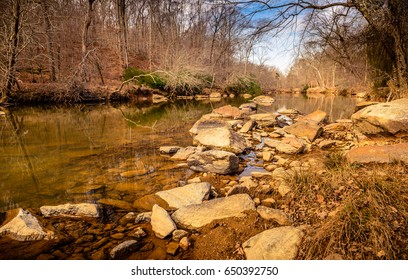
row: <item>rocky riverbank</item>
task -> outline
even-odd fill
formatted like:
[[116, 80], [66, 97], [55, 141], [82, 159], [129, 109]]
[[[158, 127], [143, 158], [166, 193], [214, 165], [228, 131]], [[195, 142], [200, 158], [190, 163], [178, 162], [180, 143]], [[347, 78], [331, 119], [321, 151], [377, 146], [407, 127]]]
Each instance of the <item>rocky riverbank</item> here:
[[[386, 103], [358, 105], [359, 110], [349, 119], [341, 119], [329, 124], [326, 112], [318, 111], [305, 115], [293, 108], [274, 113], [257, 112], [258, 103], [266, 106], [274, 101], [270, 99], [259, 98], [254, 102], [243, 104], [239, 108], [228, 105], [217, 109], [198, 120], [190, 130], [193, 145], [188, 147], [166, 146], [158, 148], [163, 157], [194, 171], [188, 181], [170, 185], [162, 190], [136, 199], [132, 204], [126, 201], [105, 199], [97, 204], [84, 203], [42, 207], [38, 209], [17, 209], [0, 214], [0, 257], [4, 259], [233, 259], [294, 259], [298, 258], [337, 259], [399, 259], [408, 257], [407, 236], [407, 180], [408, 146], [407, 142], [408, 124], [408, 98]], [[149, 174], [151, 170], [137, 170], [119, 173], [124, 178]], [[390, 241], [380, 241], [387, 236]]]

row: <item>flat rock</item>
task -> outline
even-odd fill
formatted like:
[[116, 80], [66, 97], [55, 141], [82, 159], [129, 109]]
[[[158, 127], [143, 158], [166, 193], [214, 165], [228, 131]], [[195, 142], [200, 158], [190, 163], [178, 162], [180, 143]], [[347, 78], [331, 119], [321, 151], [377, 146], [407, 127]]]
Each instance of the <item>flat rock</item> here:
[[41, 214], [45, 217], [90, 217], [95, 218], [99, 217], [99, 213], [97, 204], [85, 203], [81, 203], [79, 204], [66, 204], [54, 206], [44, 206], [40, 207]]
[[370, 135], [377, 134], [389, 134], [396, 135], [408, 133], [408, 98], [404, 98], [387, 103], [381, 103], [367, 107], [353, 114], [351, 118], [353, 122], [354, 128], [364, 134]]
[[289, 215], [284, 212], [280, 210], [275, 209], [263, 206], [258, 206], [257, 209], [258, 214], [264, 219], [267, 220], [272, 220], [276, 222], [280, 225], [283, 226], [287, 226], [292, 224]]
[[0, 227], [0, 236], [6, 236], [14, 240], [21, 241], [28, 241], [49, 240], [54, 238], [54, 234], [51, 232], [45, 230], [37, 219], [29, 211], [20, 208], [18, 209], [11, 210], [6, 213], [5, 220], [2, 227]]
[[134, 221], [135, 224], [142, 223], [147, 223], [151, 221], [151, 217], [152, 213], [151, 211], [147, 212], [144, 212], [137, 215]]
[[163, 146], [159, 148], [160, 153], [167, 154], [173, 154], [177, 152], [181, 147], [177, 146]]
[[110, 255], [112, 259], [116, 259], [123, 258], [130, 254], [138, 249], [140, 244], [135, 240], [127, 240], [114, 247], [110, 252]]
[[298, 121], [302, 120], [305, 121], [314, 122], [318, 124], [323, 124], [327, 122], [328, 116], [326, 112], [319, 110], [318, 110], [311, 113], [299, 118]]
[[255, 204], [249, 195], [245, 194], [238, 194], [231, 196], [222, 198], [218, 198], [208, 201], [206, 201], [201, 204], [187, 206], [179, 209], [172, 214], [172, 217], [176, 224], [183, 228], [192, 229], [199, 228], [215, 220], [220, 219], [234, 217], [243, 217], [247, 214], [243, 212], [250, 210], [255, 210]]
[[235, 118], [240, 118], [243, 116], [243, 112], [237, 107], [231, 106], [232, 105], [227, 105], [213, 110], [213, 112], [220, 115], [224, 118], [232, 118], [237, 119]]
[[277, 114], [265, 113], [257, 113], [259, 114], [254, 114], [249, 117], [251, 120], [265, 122], [275, 122], [275, 120], [277, 116]]
[[199, 172], [210, 172], [220, 174], [232, 174], [238, 172], [239, 166], [239, 158], [234, 154], [230, 152], [222, 151], [213, 150], [191, 155], [187, 160], [189, 167], [193, 170]]
[[170, 158], [173, 160], [178, 160], [182, 161], [187, 160], [188, 157], [195, 153], [198, 153], [203, 151], [207, 148], [203, 147], [194, 147], [190, 146], [190, 147], [181, 148]]
[[284, 130], [285, 132], [296, 136], [297, 137], [305, 137], [311, 141], [312, 142], [318, 137], [320, 136], [323, 131], [323, 128], [319, 126], [316, 122], [304, 120], [305, 121], [299, 121], [291, 125], [285, 127]]
[[194, 136], [193, 143], [195, 145], [200, 145], [208, 147], [215, 149], [228, 151], [232, 152], [236, 154], [240, 154], [248, 148], [245, 138], [241, 135], [230, 129], [225, 127], [218, 128], [212, 128], [204, 129], [200, 130], [198, 134]]
[[115, 207], [116, 208], [128, 210], [132, 210], [133, 208], [132, 204], [128, 202], [120, 200], [112, 199], [102, 199], [98, 200], [99, 205], [100, 204], [103, 204]]
[[278, 151], [282, 153], [289, 154], [297, 154], [303, 152], [305, 145], [303, 142], [297, 139], [293, 138], [284, 138], [281, 140], [276, 140], [268, 138], [264, 138], [264, 143], [268, 146], [274, 148]]
[[271, 106], [275, 101], [275, 99], [269, 96], [263, 95], [261, 95], [254, 98], [253, 101], [254, 102], [259, 105], [264, 106]]
[[211, 187], [210, 183], [205, 182], [200, 183], [194, 183], [181, 187], [174, 188], [169, 190], [156, 192], [157, 197], [158, 196], [168, 203], [169, 207], [177, 209], [192, 204], [200, 204], [204, 200], [209, 198]]
[[384, 146], [367, 146], [355, 148], [351, 150], [346, 154], [346, 158], [349, 163], [391, 163], [394, 161], [400, 161], [408, 163], [408, 143], [397, 144]]
[[142, 169], [138, 170], [133, 170], [127, 171], [120, 173], [120, 176], [124, 178], [133, 178], [133, 177], [146, 175], [148, 172], [148, 170], [146, 169]]
[[363, 101], [356, 104], [355, 112], [356, 112], [367, 107], [374, 105], [379, 104], [379, 102], [369, 101]]
[[245, 124], [244, 124], [240, 130], [241, 133], [247, 133], [253, 129], [256, 125], [256, 121], [252, 120], [247, 121]]
[[132, 207], [140, 211], [151, 211], [154, 205], [156, 204], [160, 206], [165, 209], [170, 209], [170, 208], [166, 201], [159, 197], [154, 194], [150, 194], [142, 197], [135, 200]]
[[204, 116], [198, 120], [189, 131], [191, 135], [195, 135], [199, 133], [200, 131], [204, 129], [215, 128], [224, 128], [222, 127], [230, 128], [231, 126], [224, 120], [216, 118], [209, 118], [205, 116]]
[[253, 102], [249, 102], [251, 103], [245, 103], [240, 105], [239, 108], [241, 110], [249, 112], [256, 111], [257, 107], [257, 104]]
[[244, 250], [247, 260], [293, 260], [296, 256], [304, 234], [300, 229], [290, 226], [283, 226], [264, 231], [244, 242], [242, 246]]
[[177, 227], [168, 213], [168, 212], [159, 206], [158, 205], [154, 205], [152, 211], [151, 221], [152, 229], [155, 234], [155, 236], [161, 239], [165, 238], [169, 235], [175, 230], [177, 229]]
[[322, 141], [318, 144], [318, 147], [321, 149], [327, 149], [331, 148], [331, 147], [336, 145], [337, 142], [333, 140], [324, 140]]

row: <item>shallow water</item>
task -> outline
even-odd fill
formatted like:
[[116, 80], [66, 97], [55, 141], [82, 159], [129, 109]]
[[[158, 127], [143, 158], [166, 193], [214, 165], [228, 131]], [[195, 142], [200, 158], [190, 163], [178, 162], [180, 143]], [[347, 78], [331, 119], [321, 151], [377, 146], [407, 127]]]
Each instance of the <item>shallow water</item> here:
[[[214, 108], [229, 104], [237, 106], [247, 101], [240, 98], [213, 102], [182, 101], [160, 105], [140, 104], [113, 106], [108, 105], [88, 106], [32, 108], [28, 107], [13, 109], [5, 116], [0, 116], [0, 211], [19, 207], [28, 208], [72, 202], [96, 202], [102, 199], [128, 202], [130, 206], [134, 200], [142, 195], [154, 192], [168, 186], [176, 186], [178, 182], [187, 180], [193, 173], [184, 166], [178, 166], [181, 162], [174, 162], [158, 154], [158, 147], [165, 145], [176, 145], [185, 146], [193, 144], [188, 130], [201, 115], [209, 112]], [[340, 97], [310, 98], [289, 95], [278, 95], [272, 107], [259, 107], [259, 112], [272, 112], [284, 108], [294, 108], [306, 114], [318, 109], [328, 112], [331, 120], [350, 117], [356, 103], [355, 99]], [[130, 178], [120, 176], [121, 172], [136, 169], [146, 170], [147, 174]]]

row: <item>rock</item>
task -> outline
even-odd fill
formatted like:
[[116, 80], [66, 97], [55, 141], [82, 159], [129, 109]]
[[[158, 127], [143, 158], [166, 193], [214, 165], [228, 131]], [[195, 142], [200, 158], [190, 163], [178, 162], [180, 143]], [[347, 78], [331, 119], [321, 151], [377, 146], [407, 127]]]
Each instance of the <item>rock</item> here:
[[232, 196], [232, 195], [248, 193], [248, 191], [249, 191], [247, 187], [239, 185], [236, 185], [234, 186], [229, 190], [228, 191], [226, 194], [226, 196]]
[[246, 99], [252, 98], [252, 95], [250, 94], [242, 94], [241, 96]]
[[137, 228], [133, 231], [130, 234], [131, 237], [134, 237], [138, 239], [142, 238], [148, 235], [146, 233], [143, 229], [139, 227]]
[[195, 153], [201, 152], [205, 150], [207, 148], [203, 147], [184, 147], [186, 148], [181, 148], [176, 152], [177, 153], [170, 158], [173, 160], [178, 160], [183, 161], [187, 160], [188, 157]]
[[0, 116], [5, 116], [7, 114], [3, 111], [0, 111]]
[[284, 128], [284, 132], [294, 135], [298, 137], [305, 137], [311, 141], [312, 142], [317, 138], [320, 136], [323, 131], [323, 128], [319, 126], [316, 122], [306, 121], [298, 121], [298, 122]]
[[124, 233], [115, 233], [111, 235], [110, 238], [117, 240], [121, 240], [125, 237]]
[[290, 118], [284, 115], [279, 115], [275, 118], [276, 122], [276, 125], [280, 127], [281, 128], [288, 126], [293, 124], [293, 120]]
[[255, 210], [255, 204], [248, 194], [239, 194], [223, 198], [218, 198], [208, 201], [206, 201], [201, 204], [187, 206], [179, 209], [172, 214], [172, 217], [179, 226], [183, 228], [192, 229], [199, 228], [215, 220], [232, 217], [243, 217], [245, 216], [244, 212], [250, 210]]
[[212, 150], [208, 151], [191, 155], [187, 160], [189, 167], [193, 170], [199, 172], [210, 172], [220, 174], [230, 174], [237, 173], [239, 169], [239, 158], [234, 154], [229, 152], [223, 151]]
[[89, 242], [92, 242], [94, 240], [94, 236], [90, 234], [86, 235], [84, 235], [78, 238], [75, 242], [75, 244], [81, 244]]
[[256, 111], [257, 107], [257, 104], [253, 102], [249, 103], [245, 103], [240, 105], [239, 108], [241, 110], [249, 112]]
[[129, 223], [133, 223], [135, 220], [137, 216], [134, 212], [130, 212], [128, 213], [123, 216], [122, 217], [119, 221], [119, 222], [121, 225], [125, 225]]
[[112, 199], [102, 199], [98, 200], [99, 205], [100, 204], [103, 204], [115, 207], [116, 208], [128, 210], [132, 210], [133, 208], [132, 204], [128, 202], [120, 200]]
[[163, 146], [159, 148], [160, 153], [167, 154], [173, 154], [177, 152], [181, 147], [177, 146]]
[[209, 94], [209, 98], [221, 98], [222, 96], [223, 95], [219, 92], [212, 92]]
[[331, 148], [331, 147], [336, 145], [337, 142], [332, 140], [324, 140], [322, 141], [318, 144], [318, 147], [321, 149], [327, 149]]
[[270, 197], [271, 198], [267, 198], [261, 201], [262, 205], [267, 207], [271, 207], [276, 203], [275, 199], [274, 199]]
[[139, 170], [133, 170], [127, 171], [120, 173], [120, 176], [124, 178], [133, 178], [133, 177], [146, 175], [149, 171], [146, 169], [141, 169]]
[[280, 181], [277, 188], [278, 191], [281, 196], [284, 197], [284, 196], [292, 191], [291, 187], [289, 186], [287, 182], [283, 181]]
[[220, 115], [224, 118], [235, 118], [233, 119], [242, 118], [243, 116], [243, 112], [239, 110], [239, 108], [231, 106], [232, 105], [227, 105], [213, 110], [213, 112]]
[[135, 200], [133, 204], [133, 208], [143, 211], [151, 211], [154, 205], [156, 204], [165, 209], [169, 209], [170, 208], [166, 201], [165, 201], [159, 197], [154, 194], [150, 194], [142, 197]]
[[175, 255], [176, 255], [179, 248], [179, 243], [177, 242], [171, 242], [167, 245], [166, 249], [167, 247], [167, 253], [174, 256]]
[[37, 219], [29, 211], [19, 208], [6, 212], [5, 219], [0, 228], [0, 236], [6, 236], [14, 240], [21, 241], [30, 241], [49, 240], [54, 238], [54, 233], [49, 231], [45, 230]]
[[298, 121], [303, 120], [303, 121], [314, 122], [317, 124], [323, 124], [327, 122], [328, 116], [326, 112], [319, 110], [317, 110], [305, 116], [299, 118]]
[[296, 116], [300, 114], [300, 112], [298, 110], [294, 109], [288, 109], [284, 108], [286, 109], [281, 109], [277, 111], [280, 114], [289, 116], [293, 117], [291, 116]]
[[180, 240], [179, 244], [180, 246], [183, 250], [187, 250], [189, 248], [190, 244], [188, 237], [186, 237], [188, 236], [184, 237]]
[[202, 201], [209, 198], [209, 194], [211, 189], [211, 185], [206, 182], [201, 183], [193, 183], [182, 187], [174, 188], [169, 190], [156, 192], [156, 195], [163, 199], [172, 208], [176, 209], [193, 204], [197, 204], [202, 203]]
[[278, 223], [279, 225], [283, 226], [287, 226], [292, 224], [289, 216], [284, 212], [280, 210], [275, 209], [263, 206], [258, 206], [257, 209], [258, 214], [264, 219], [267, 220], [272, 220]]
[[216, 149], [228, 151], [232, 152], [236, 154], [240, 154], [248, 148], [245, 138], [241, 135], [228, 128], [225, 127], [221, 128], [214, 128], [204, 129], [200, 130], [198, 134], [194, 137], [193, 142], [194, 145], [200, 145]]
[[249, 190], [250, 189], [255, 188], [259, 185], [257, 183], [253, 181], [251, 177], [247, 176], [244, 176], [239, 179], [239, 184], [244, 187], [245, 187]]
[[167, 211], [157, 205], [154, 205], [152, 211], [151, 221], [152, 229], [157, 237], [161, 239], [165, 238], [175, 230], [178, 229], [170, 216], [167, 212]]
[[286, 170], [282, 167], [278, 167], [280, 168], [276, 168], [272, 173], [272, 177], [276, 179], [280, 179], [285, 180], [291, 177], [293, 174], [294, 173], [289, 170]]
[[247, 133], [253, 129], [256, 125], [256, 121], [252, 120], [250, 120], [246, 122], [240, 130], [241, 133]]
[[151, 216], [152, 212], [144, 212], [139, 214], [138, 214], [136, 218], [135, 219], [134, 223], [136, 224], [141, 223], [147, 223], [151, 221]]
[[269, 96], [263, 95], [261, 95], [254, 98], [253, 101], [254, 102], [259, 105], [264, 106], [271, 106], [275, 101], [275, 99]]
[[257, 132], [253, 132], [252, 135], [253, 140], [260, 142], [262, 142], [262, 138], [261, 134]]
[[352, 123], [331, 123], [333, 124], [329, 124], [325, 126], [324, 125], [323, 131], [324, 129], [324, 133], [329, 133], [342, 132], [351, 130], [352, 126]]
[[403, 135], [408, 133], [408, 98], [404, 98], [387, 103], [382, 103], [365, 108], [352, 115], [351, 118], [355, 129], [366, 135], [375, 134], [390, 134], [398, 136], [399, 134]]
[[231, 126], [225, 120], [214, 118], [209, 118], [205, 116], [204, 116], [198, 120], [189, 131], [192, 136], [198, 134], [201, 130], [205, 129], [216, 128], [231, 128]]
[[271, 229], [264, 231], [259, 234], [254, 236], [245, 242], [242, 244], [247, 260], [293, 260], [296, 256], [304, 234], [300, 229], [290, 226], [284, 226]]
[[267, 146], [274, 148], [278, 151], [282, 153], [289, 154], [296, 154], [300, 153], [304, 150], [305, 146], [300, 140], [293, 138], [284, 138], [282, 141], [270, 139], [271, 138], [266, 138], [265, 137], [264, 142]]
[[121, 243], [115, 247], [110, 251], [110, 255], [112, 259], [116, 259], [123, 258], [130, 254], [138, 249], [140, 244], [135, 240], [128, 240]]
[[172, 235], [172, 239], [175, 241], [179, 242], [182, 238], [188, 236], [188, 232], [184, 230], [180, 230], [182, 229], [173, 231]]
[[356, 107], [354, 112], [356, 112], [367, 107], [374, 105], [379, 104], [379, 102], [369, 101], [362, 101], [364, 102], [360, 102], [356, 104]]
[[252, 120], [259, 122], [270, 122], [274, 123], [277, 115], [276, 114], [264, 113], [260, 113], [258, 114], [254, 114], [249, 117]]
[[271, 151], [263, 151], [262, 153], [262, 157], [264, 161], [269, 162], [271, 162], [272, 161], [274, 157], [274, 153]]
[[346, 154], [346, 158], [349, 163], [391, 163], [395, 161], [400, 161], [408, 163], [408, 143], [397, 144], [384, 146], [367, 146], [355, 148], [351, 150]]
[[92, 250], [98, 249], [109, 242], [109, 239], [107, 237], [103, 237], [103, 238], [96, 242], [92, 244]]
[[165, 102], [169, 101], [168, 100], [168, 98], [162, 95], [157, 94], [153, 94], [152, 97], [152, 102], [155, 104]]
[[44, 206], [40, 207], [41, 214], [45, 217], [90, 217], [95, 218], [99, 217], [98, 207], [96, 204], [84, 203], [78, 204], [66, 204], [55, 206]]

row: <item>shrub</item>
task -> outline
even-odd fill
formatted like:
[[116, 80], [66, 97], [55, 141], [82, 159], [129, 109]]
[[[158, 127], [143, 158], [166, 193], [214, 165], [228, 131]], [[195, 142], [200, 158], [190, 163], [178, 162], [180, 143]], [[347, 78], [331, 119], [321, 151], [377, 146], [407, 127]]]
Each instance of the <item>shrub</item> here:
[[237, 94], [243, 94], [248, 93], [246, 94], [256, 95], [261, 93], [262, 91], [259, 82], [254, 79], [255, 78], [251, 76], [249, 77], [239, 77], [235, 78], [225, 87], [225, 91], [230, 93]]
[[128, 67], [130, 68], [125, 69], [123, 77], [125, 81], [129, 80], [133, 78], [134, 78], [138, 85], [145, 85], [153, 89], [165, 90], [166, 84], [164, 80], [158, 75], [155, 72], [149, 73], [137, 68], [133, 67]]

